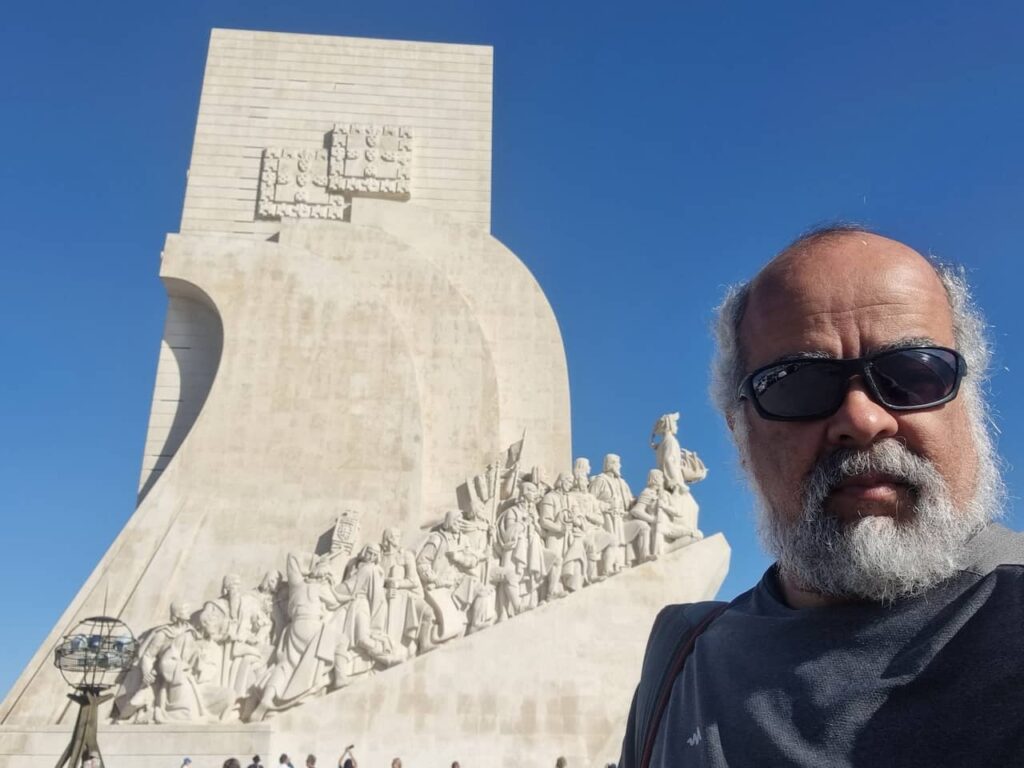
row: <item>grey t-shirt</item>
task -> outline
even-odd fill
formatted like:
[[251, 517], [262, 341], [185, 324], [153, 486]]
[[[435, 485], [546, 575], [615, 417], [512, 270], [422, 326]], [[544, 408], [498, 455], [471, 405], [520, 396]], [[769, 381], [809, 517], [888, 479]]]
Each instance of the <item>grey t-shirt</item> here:
[[663, 768], [769, 766], [848, 767], [1024, 766], [1024, 566], [1024, 536], [992, 524], [971, 541], [972, 565], [924, 595], [888, 606], [860, 603], [799, 610], [786, 607], [772, 567], [756, 587], [743, 595], [701, 636], [674, 687], [653, 749], [651, 765]]

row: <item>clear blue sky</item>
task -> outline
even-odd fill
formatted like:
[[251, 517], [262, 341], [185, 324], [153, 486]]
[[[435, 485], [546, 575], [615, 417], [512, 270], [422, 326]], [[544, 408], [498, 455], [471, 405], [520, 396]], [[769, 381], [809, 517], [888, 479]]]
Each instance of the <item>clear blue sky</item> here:
[[[132, 511], [165, 308], [157, 268], [163, 237], [178, 226], [209, 31], [212, 26], [484, 44], [495, 47], [493, 230], [533, 270], [562, 324], [571, 380], [575, 453], [598, 461], [608, 450], [622, 453], [627, 478], [638, 488], [652, 459], [646, 437], [658, 413], [681, 410], [681, 443], [700, 452], [712, 473], [696, 490], [705, 531], [724, 531], [733, 546], [733, 565], [722, 594], [731, 597], [754, 583], [767, 564], [752, 533], [750, 496], [739, 477], [731, 444], [706, 394], [711, 310], [725, 285], [748, 275], [801, 229], [831, 219], [853, 219], [968, 267], [998, 344], [993, 390], [1011, 493], [1019, 496], [1024, 419], [1016, 378], [1024, 355], [1020, 324], [1024, 193], [1024, 9], [1011, 2], [592, 2], [287, 2], [209, 0], [201, 3], [18, 2], [5, 6], [0, 64], [2, 175], [0, 489], [4, 550], [0, 563], [0, 692], [5, 692]], [[1011, 510], [1009, 524], [1020, 529], [1023, 518]]]

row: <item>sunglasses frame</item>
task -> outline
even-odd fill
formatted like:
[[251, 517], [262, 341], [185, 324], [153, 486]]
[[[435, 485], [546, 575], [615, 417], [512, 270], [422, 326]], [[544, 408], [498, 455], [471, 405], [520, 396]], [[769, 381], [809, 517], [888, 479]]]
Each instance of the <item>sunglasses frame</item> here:
[[[831, 358], [805, 358], [773, 363], [759, 367], [745, 377], [739, 386], [737, 396], [738, 400], [748, 399], [762, 419], [777, 421], [814, 421], [830, 417], [840, 409], [849, 392], [850, 380], [858, 374], [865, 382], [868, 393], [874, 402], [891, 411], [907, 411], [926, 410], [950, 402], [957, 396], [961, 382], [967, 371], [967, 365], [963, 356], [956, 350], [938, 345], [917, 345], [889, 349], [858, 358], [841, 359]], [[846, 386], [833, 409], [806, 416], [778, 416], [764, 409], [753, 390], [753, 380], [761, 373], [783, 365], [800, 362], [837, 364], [845, 376]], [[885, 356], [910, 351], [939, 351], [951, 354], [957, 363], [952, 390], [941, 399], [926, 404], [902, 406], [888, 404], [883, 397], [872, 375], [872, 367], [876, 360]]]

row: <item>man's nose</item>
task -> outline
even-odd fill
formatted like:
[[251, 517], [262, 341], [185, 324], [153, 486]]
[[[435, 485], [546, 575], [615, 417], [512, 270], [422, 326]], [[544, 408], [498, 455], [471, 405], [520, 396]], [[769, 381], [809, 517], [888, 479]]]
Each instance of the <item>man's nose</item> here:
[[830, 444], [839, 447], [849, 447], [866, 448], [883, 439], [895, 436], [899, 426], [894, 414], [873, 399], [864, 382], [860, 377], [855, 377], [851, 382], [843, 402], [837, 412], [829, 418], [827, 426], [827, 438]]

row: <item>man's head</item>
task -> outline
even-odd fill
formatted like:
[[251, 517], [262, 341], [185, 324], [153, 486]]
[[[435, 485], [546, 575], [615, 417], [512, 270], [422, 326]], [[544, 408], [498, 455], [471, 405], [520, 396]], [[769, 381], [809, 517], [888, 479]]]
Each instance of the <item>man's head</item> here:
[[382, 534], [381, 549], [386, 553], [398, 548], [401, 538], [401, 531], [396, 527], [389, 527], [384, 529]]
[[288, 755], [286, 753], [282, 753], [279, 758], [279, 764], [284, 765], [288, 763], [289, 761]]
[[[966, 539], [997, 512], [1000, 485], [981, 388], [989, 356], [983, 321], [974, 309], [960, 273], [934, 264], [903, 244], [854, 228], [831, 228], [801, 238], [773, 259], [750, 283], [732, 290], [720, 309], [713, 394], [734, 435], [742, 462], [762, 503], [761, 534], [768, 549], [778, 558], [784, 579], [810, 592], [830, 596], [887, 600], [924, 590], [952, 574], [961, 563]], [[919, 346], [953, 348], [965, 357], [968, 371], [954, 400], [918, 410], [899, 410], [882, 403], [879, 393], [913, 393], [922, 386], [908, 352], [887, 360], [870, 357], [887, 350]], [[826, 386], [848, 386], [835, 413], [796, 422], [767, 419], [751, 400], [789, 391], [797, 409]], [[875, 382], [832, 372], [830, 383], [818, 375], [815, 388], [806, 387], [808, 359], [851, 359], [869, 357]], [[739, 399], [739, 386], [750, 373], [775, 364], [766, 374]]]
[[654, 435], [662, 435], [675, 434], [678, 430], [678, 421], [680, 414], [676, 412], [661, 415], [656, 422], [652, 431]]
[[186, 623], [191, 621], [192, 608], [191, 604], [185, 601], [174, 601], [170, 607], [170, 618], [172, 623]]
[[619, 456], [615, 454], [607, 454], [604, 458], [603, 467], [603, 471], [608, 474], [618, 477], [621, 475], [621, 461]]
[[368, 544], [363, 547], [358, 556], [358, 559], [363, 562], [377, 564], [380, 560], [380, 550], [378, 546], [373, 544]]
[[258, 591], [273, 595], [278, 589], [283, 578], [281, 572], [277, 570], [271, 570], [265, 574], [258, 588]]
[[536, 484], [525, 480], [520, 487], [520, 493], [523, 499], [530, 503], [536, 503], [540, 498], [540, 491]]
[[572, 490], [573, 484], [573, 478], [571, 474], [567, 472], [562, 472], [557, 476], [555, 485], [558, 490], [566, 493]]
[[306, 764], [307, 768], [315, 768], [316, 764], [316, 757], [312, 754], [308, 754], [306, 760]]
[[391, 768], [402, 768], [402, 762], [399, 757], [395, 757], [391, 763]]
[[238, 593], [241, 589], [241, 578], [236, 574], [227, 574], [222, 581], [222, 595], [227, 597]]
[[450, 510], [446, 512], [442, 527], [445, 532], [452, 533], [456, 533], [459, 529], [459, 522], [461, 515], [460, 511]]
[[653, 469], [649, 471], [647, 481], [647, 487], [659, 489], [664, 487], [664, 475], [662, 471], [658, 469]]
[[587, 485], [589, 481], [589, 476], [591, 471], [591, 467], [588, 459], [584, 457], [580, 457], [575, 460], [573, 471], [573, 475], [576, 486], [582, 490], [587, 490]]

